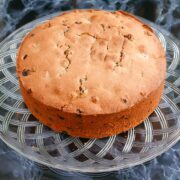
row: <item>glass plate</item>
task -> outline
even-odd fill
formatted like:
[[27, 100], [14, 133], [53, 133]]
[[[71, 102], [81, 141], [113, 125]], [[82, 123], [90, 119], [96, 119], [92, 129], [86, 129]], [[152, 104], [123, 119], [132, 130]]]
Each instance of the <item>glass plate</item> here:
[[165, 49], [167, 56], [167, 62], [168, 66], [164, 93], [159, 105], [156, 109], [143, 123], [127, 132], [106, 138], [100, 139], [85, 139], [72, 137], [62, 133], [55, 133], [34, 118], [25, 105], [19, 91], [19, 87], [16, 72], [16, 55], [18, 47], [25, 35], [33, 28], [37, 25], [58, 14], [56, 13], [36, 20], [24, 26], [17, 30], [0, 43], [0, 136], [3, 141], [12, 148], [24, 156], [34, 161], [47, 166], [58, 169], [68, 171], [90, 172], [92, 173], [113, 171], [140, 164], [157, 156], [164, 152], [180, 139], [180, 62], [180, 55], [179, 42], [168, 33], [157, 26], [143, 19], [147, 23], [153, 28]]

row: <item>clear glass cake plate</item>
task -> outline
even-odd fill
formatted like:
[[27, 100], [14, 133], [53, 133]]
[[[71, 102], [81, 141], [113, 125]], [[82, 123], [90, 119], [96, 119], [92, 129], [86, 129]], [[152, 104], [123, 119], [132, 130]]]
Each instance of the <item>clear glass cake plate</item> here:
[[156, 109], [143, 123], [127, 132], [106, 138], [100, 139], [85, 139], [72, 137], [62, 133], [55, 133], [35, 119], [29, 111], [24, 103], [21, 95], [19, 91], [19, 86], [16, 74], [16, 56], [17, 50], [23, 38], [29, 31], [40, 23], [44, 22], [57, 14], [57, 13], [36, 20], [20, 28], [7, 37], [4, 41], [0, 43], [0, 137], [6, 144], [19, 153], [27, 158], [43, 165], [65, 171], [72, 171], [88, 173], [94, 173], [114, 171], [143, 163], [163, 153], [176, 143], [180, 138], [180, 53], [179, 42], [169, 33], [162, 29], [158, 26], [146, 20], [141, 19], [151, 26], [157, 35], [166, 51], [167, 63], [168, 64], [166, 78], [165, 89], [159, 105]]

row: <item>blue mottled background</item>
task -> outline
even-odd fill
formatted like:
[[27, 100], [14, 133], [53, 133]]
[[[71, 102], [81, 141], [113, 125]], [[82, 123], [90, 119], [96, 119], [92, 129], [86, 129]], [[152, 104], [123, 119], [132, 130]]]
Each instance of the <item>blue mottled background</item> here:
[[[122, 9], [147, 19], [154, 22], [173, 34], [178, 39], [180, 39], [180, 0], [0, 0], [0, 41], [4, 39], [9, 34], [26, 23], [43, 16], [54, 12], [58, 12], [78, 8], [90, 8], [114, 10]], [[144, 164], [116, 172], [102, 174], [97, 177], [90, 176], [83, 174], [71, 173], [56, 171], [38, 165], [30, 161], [19, 155], [9, 148], [0, 140], [0, 180], [46, 180], [57, 179], [64, 180], [71, 179], [69, 180], [94, 179], [98, 179], [117, 180], [115, 179], [130, 180], [180, 180], [180, 142], [179, 142], [165, 153], [158, 157]]]

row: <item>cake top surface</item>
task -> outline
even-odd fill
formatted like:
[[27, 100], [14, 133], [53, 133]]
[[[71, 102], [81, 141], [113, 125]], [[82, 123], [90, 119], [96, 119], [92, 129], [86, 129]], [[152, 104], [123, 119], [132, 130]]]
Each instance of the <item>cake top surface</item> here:
[[122, 11], [112, 12], [93, 10], [75, 10], [56, 17], [40, 25], [31, 31], [25, 38], [21, 44], [17, 58], [17, 72], [20, 82], [30, 95], [37, 100], [49, 106], [52, 106], [66, 112], [75, 113], [79, 111], [85, 114], [107, 114], [119, 112], [134, 105], [148, 96], [153, 91], [160, 86], [165, 77], [165, 70], [166, 66], [165, 59], [165, 53], [158, 39], [150, 28], [134, 17]]

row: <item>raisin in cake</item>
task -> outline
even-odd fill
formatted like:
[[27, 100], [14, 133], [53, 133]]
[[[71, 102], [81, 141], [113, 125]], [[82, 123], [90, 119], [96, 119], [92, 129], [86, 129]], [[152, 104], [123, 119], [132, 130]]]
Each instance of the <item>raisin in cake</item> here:
[[66, 132], [70, 135], [74, 136], [90, 138], [99, 138], [109, 136], [126, 131], [131, 128], [136, 126], [149, 116], [157, 106], [163, 93], [166, 65], [165, 53], [158, 39], [155, 35], [151, 28], [133, 16], [122, 11], [112, 12], [93, 10], [75, 10], [61, 15], [50, 20], [34, 28], [25, 38], [20, 46], [17, 58], [17, 73], [19, 80], [21, 92], [25, 102], [32, 114], [43, 123], [55, 131], [60, 132]]

